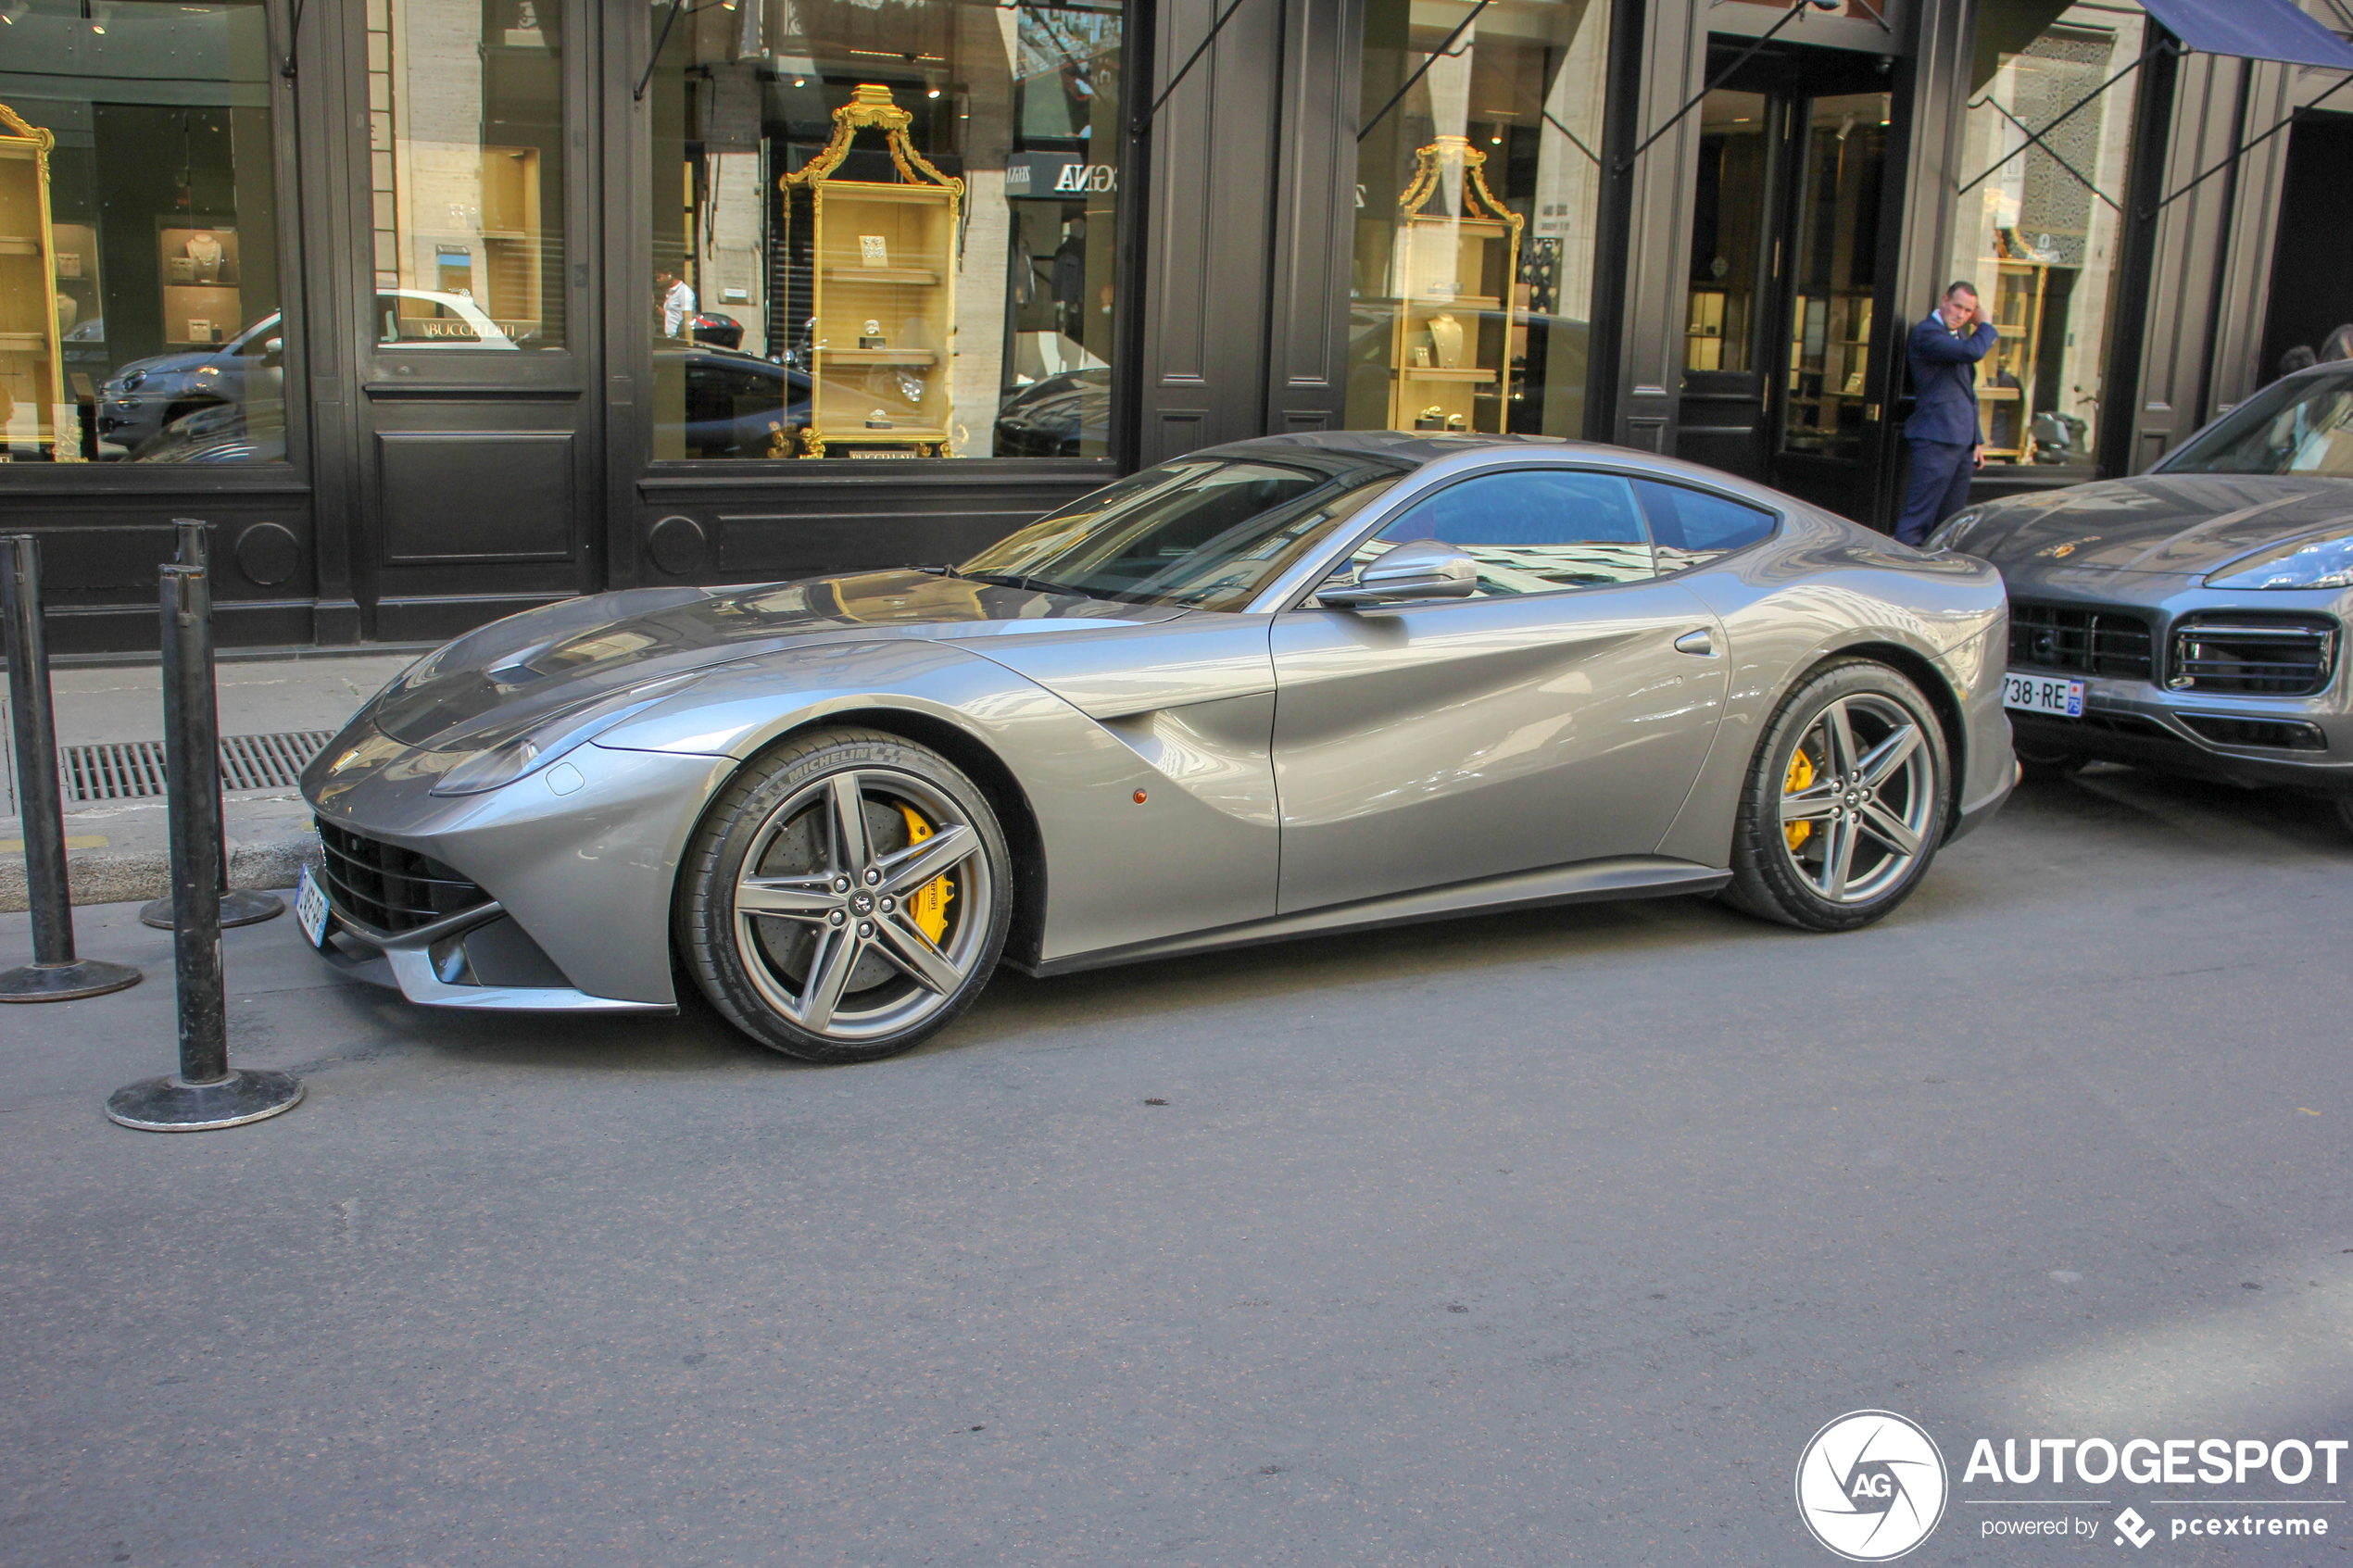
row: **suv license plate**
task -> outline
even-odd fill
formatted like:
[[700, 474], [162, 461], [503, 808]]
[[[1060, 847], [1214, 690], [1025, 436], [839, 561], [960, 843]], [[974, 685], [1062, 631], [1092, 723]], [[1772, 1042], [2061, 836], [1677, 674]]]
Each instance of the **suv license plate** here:
[[327, 942], [331, 914], [327, 900], [318, 884], [309, 867], [306, 864], [301, 871], [295, 910], [300, 926], [314, 947], [324, 949]]
[[2008, 672], [2004, 676], [2003, 705], [2009, 709], [2062, 717], [2080, 718], [2083, 714], [2085, 687], [2084, 681]]

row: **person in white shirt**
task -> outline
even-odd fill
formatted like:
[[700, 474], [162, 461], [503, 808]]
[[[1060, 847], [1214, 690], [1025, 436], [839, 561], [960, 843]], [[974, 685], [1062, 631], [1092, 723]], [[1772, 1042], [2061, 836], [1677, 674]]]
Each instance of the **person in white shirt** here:
[[680, 338], [697, 312], [698, 305], [694, 290], [675, 273], [665, 271], [657, 276], [656, 288], [661, 300], [663, 335], [669, 338]]

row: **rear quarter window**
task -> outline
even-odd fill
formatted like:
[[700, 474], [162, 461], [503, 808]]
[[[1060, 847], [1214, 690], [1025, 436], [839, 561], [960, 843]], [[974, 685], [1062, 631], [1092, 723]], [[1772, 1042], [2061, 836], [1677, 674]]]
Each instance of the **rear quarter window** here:
[[1700, 565], [1770, 537], [1779, 521], [1775, 513], [1701, 490], [1653, 480], [1636, 479], [1632, 483], [1649, 523], [1656, 553], [1658, 573], [1665, 575]]

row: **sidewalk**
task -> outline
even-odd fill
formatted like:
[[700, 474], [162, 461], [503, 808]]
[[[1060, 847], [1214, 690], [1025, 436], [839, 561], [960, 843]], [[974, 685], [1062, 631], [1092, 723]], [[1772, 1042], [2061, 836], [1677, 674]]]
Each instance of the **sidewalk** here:
[[[62, 666], [52, 669], [58, 746], [107, 746], [82, 772], [88, 792], [117, 790], [115, 798], [78, 799], [75, 775], [69, 770], [64, 819], [72, 903], [80, 905], [154, 898], [169, 892], [169, 856], [165, 803], [159, 783], [163, 719], [158, 665]], [[303, 862], [319, 857], [308, 813], [292, 782], [290, 764], [343, 725], [353, 710], [415, 659], [416, 649], [220, 661], [217, 671], [221, 736], [286, 736], [287, 740], [255, 750], [261, 787], [232, 788], [225, 797], [232, 885], [262, 889], [290, 886]], [[21, 763], [15, 758], [4, 684], [0, 684], [0, 751], [6, 751], [6, 816], [0, 823], [0, 911], [27, 908], [26, 876], [16, 787]]]

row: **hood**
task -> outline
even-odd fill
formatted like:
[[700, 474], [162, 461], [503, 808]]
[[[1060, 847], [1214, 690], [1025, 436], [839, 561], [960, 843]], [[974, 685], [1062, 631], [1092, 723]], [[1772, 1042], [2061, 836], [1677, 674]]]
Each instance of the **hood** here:
[[2353, 482], [2321, 478], [2158, 473], [2130, 479], [2100, 482], [1991, 502], [1958, 547], [1994, 562], [2010, 576], [2055, 567], [2203, 576], [2250, 552], [2303, 533], [2353, 529]]
[[145, 380], [170, 374], [191, 374], [198, 368], [213, 363], [220, 351], [216, 349], [186, 351], [145, 358], [123, 365], [102, 383], [102, 391], [119, 387], [124, 380], [135, 372], [143, 372]]
[[719, 590], [686, 587], [631, 590], [567, 600], [507, 618], [453, 641], [412, 667], [374, 699], [368, 711], [379, 730], [403, 743], [435, 750], [472, 750], [522, 732], [550, 715], [622, 690], [812, 642], [875, 640], [879, 637], [978, 637], [1164, 621], [1183, 612], [1175, 608], [1038, 593], [920, 571], [900, 570]]

